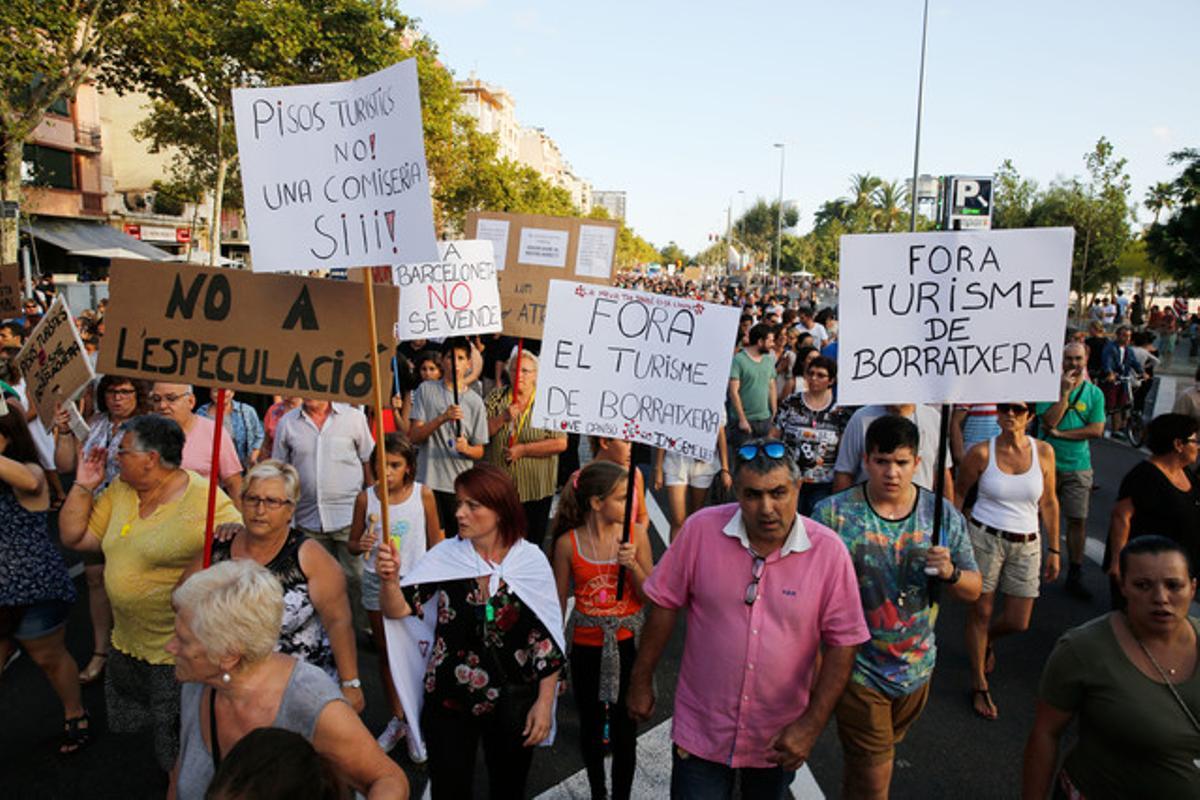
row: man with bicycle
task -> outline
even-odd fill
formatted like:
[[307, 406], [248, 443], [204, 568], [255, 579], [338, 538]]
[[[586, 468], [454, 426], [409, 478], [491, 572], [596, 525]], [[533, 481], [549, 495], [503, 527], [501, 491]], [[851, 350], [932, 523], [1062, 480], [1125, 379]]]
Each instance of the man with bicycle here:
[[1059, 400], [1053, 403], [1046, 402], [1036, 404], [1039, 437], [1051, 444], [1055, 452], [1056, 474], [1056, 492], [1065, 517], [1069, 563], [1066, 582], [1067, 591], [1079, 599], [1090, 600], [1093, 595], [1081, 582], [1081, 573], [1085, 555], [1086, 525], [1093, 480], [1089, 441], [1104, 435], [1105, 399], [1100, 389], [1088, 380], [1086, 375], [1087, 349], [1082, 343], [1071, 342], [1064, 348]]
[[1101, 363], [1104, 376], [1102, 385], [1105, 397], [1106, 408], [1112, 411], [1112, 436], [1124, 435], [1126, 422], [1132, 406], [1133, 391], [1145, 375], [1131, 345], [1132, 337], [1132, 329], [1126, 325], [1121, 325], [1116, 331], [1114, 339], [1106, 344], [1101, 356]]

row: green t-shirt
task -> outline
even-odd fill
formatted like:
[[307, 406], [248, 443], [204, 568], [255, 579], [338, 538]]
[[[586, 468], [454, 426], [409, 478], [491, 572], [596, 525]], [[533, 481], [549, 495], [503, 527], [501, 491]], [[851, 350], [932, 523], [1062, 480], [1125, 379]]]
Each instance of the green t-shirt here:
[[[1070, 394], [1066, 411], [1056, 427], [1060, 431], [1076, 430], [1097, 422], [1103, 423], [1105, 419], [1105, 406], [1103, 394], [1099, 388], [1089, 381], [1085, 381]], [[1050, 443], [1055, 452], [1056, 470], [1060, 472], [1071, 472], [1091, 469], [1090, 444], [1088, 440], [1069, 441], [1049, 436], [1046, 425], [1041, 418], [1042, 414], [1054, 404], [1046, 402], [1036, 404], [1038, 419], [1039, 438]]]
[[[770, 419], [772, 415], [769, 399], [770, 385], [775, 380], [776, 370], [776, 361], [773, 354], [764, 354], [757, 363], [743, 350], [739, 350], [733, 360], [729, 379], [740, 381], [738, 392], [746, 419], [752, 422]], [[735, 425], [738, 418], [735, 410], [730, 404], [729, 418]]]
[[[1142, 797], [1149, 798], [1200, 798], [1200, 769], [1194, 759], [1200, 758], [1200, 736], [1168, 688], [1143, 674], [1127, 657], [1116, 638], [1107, 614], [1066, 632], [1057, 643], [1045, 667], [1039, 689], [1039, 699], [1055, 708], [1078, 715], [1079, 739], [1067, 755], [1064, 766], [1077, 788], [1090, 800]], [[1191, 678], [1174, 686], [1194, 714], [1200, 716], [1200, 669]], [[1200, 631], [1200, 620], [1190, 617], [1190, 623]]]

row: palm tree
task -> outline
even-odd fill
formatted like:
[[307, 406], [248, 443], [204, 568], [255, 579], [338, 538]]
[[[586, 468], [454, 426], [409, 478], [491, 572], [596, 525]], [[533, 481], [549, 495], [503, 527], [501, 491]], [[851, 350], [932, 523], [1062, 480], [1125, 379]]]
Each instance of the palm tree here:
[[890, 232], [901, 224], [906, 216], [905, 209], [908, 203], [909, 191], [906, 185], [898, 181], [881, 181], [872, 194], [872, 198], [875, 208], [875, 222], [878, 228], [886, 232]]
[[1159, 182], [1150, 187], [1147, 191], [1144, 201], [1144, 206], [1154, 213], [1153, 224], [1158, 224], [1160, 214], [1164, 211], [1170, 212], [1174, 207], [1176, 203], [1174, 188], [1171, 183]]
[[857, 210], [865, 210], [870, 206], [873, 192], [883, 183], [882, 179], [869, 173], [853, 174], [850, 181], [850, 193], [849, 202], [851, 206]]

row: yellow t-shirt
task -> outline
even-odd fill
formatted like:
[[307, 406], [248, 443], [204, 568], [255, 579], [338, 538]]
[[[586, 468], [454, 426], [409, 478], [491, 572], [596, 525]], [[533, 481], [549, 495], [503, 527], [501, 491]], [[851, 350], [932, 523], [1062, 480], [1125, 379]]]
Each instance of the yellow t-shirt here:
[[[139, 517], [137, 491], [118, 478], [97, 498], [88, 523], [88, 531], [100, 538], [105, 559], [105, 586], [113, 611], [112, 645], [121, 652], [156, 665], [171, 665], [174, 658], [164, 650], [174, 630], [174, 612], [171, 605], [171, 593], [185, 569], [203, 549], [209, 480], [187, 470], [189, 481], [183, 494], [173, 502], [159, 507], [146, 520]], [[214, 524], [241, 521], [241, 516], [223, 491], [218, 490]]]

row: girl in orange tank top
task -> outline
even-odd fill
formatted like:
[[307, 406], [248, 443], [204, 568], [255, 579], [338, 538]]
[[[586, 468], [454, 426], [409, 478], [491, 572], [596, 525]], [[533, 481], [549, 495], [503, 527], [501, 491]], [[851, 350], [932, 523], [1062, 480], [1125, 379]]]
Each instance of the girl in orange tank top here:
[[[630, 542], [623, 542], [622, 531], [627, 493], [627, 471], [613, 462], [594, 461], [572, 475], [563, 490], [552, 529], [554, 537], [553, 565], [561, 604], [566, 608], [568, 593], [573, 593], [575, 605], [567, 626], [574, 628], [570, 656], [572, 683], [581, 726], [580, 744], [593, 797], [629, 798], [636, 761], [636, 726], [626, 713], [625, 694], [636, 653], [636, 636], [642, 625], [642, 585], [652, 569], [652, 555], [645, 531], [637, 531]], [[613, 756], [612, 792], [607, 793], [604, 756], [609, 749]], [[619, 567], [625, 566], [625, 580], [621, 600], [617, 598]]]

